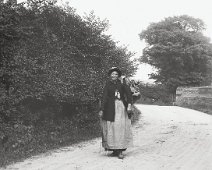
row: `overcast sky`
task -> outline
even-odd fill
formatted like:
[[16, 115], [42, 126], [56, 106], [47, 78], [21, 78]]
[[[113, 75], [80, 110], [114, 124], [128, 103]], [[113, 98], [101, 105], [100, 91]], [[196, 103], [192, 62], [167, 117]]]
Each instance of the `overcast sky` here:
[[[141, 42], [138, 35], [140, 33], [152, 22], [157, 22], [162, 20], [167, 17], [183, 15], [185, 14], [197, 18], [201, 19], [206, 23], [206, 28], [205, 35], [212, 39], [212, 19], [210, 18], [212, 15], [212, 6], [209, 0], [150, 0], [143, 1], [141, 0], [62, 0], [62, 3], [69, 2], [69, 5], [75, 8], [77, 13], [82, 16], [89, 13], [93, 10], [95, 15], [103, 19], [108, 19], [110, 24], [109, 30], [106, 33], [112, 35], [113, 39], [120, 42], [120, 44], [127, 45], [129, 50], [137, 53], [136, 56], [142, 56], [142, 50], [145, 46], [144, 42]], [[146, 81], [148, 80], [148, 74], [152, 72], [151, 67], [143, 65], [141, 65], [135, 77], [141, 80]]]
[[[68, 2], [70, 6], [76, 9], [76, 13], [82, 16], [84, 16], [94, 10], [94, 14], [101, 19], [105, 19], [109, 20], [110, 25], [109, 30], [105, 33], [112, 35], [112, 37], [115, 41], [119, 41], [119, 45], [126, 45], [131, 52], [136, 52], [136, 57], [142, 56], [142, 51], [146, 44], [139, 39], [139, 34], [142, 30], [146, 29], [151, 22], [158, 22], [162, 20], [167, 17], [177, 16], [182, 15], [188, 15], [197, 18], [202, 19], [206, 25], [205, 36], [212, 38], [212, 5], [211, 0], [144, 0], [91, 0], [58, 0], [59, 3], [64, 3]], [[148, 79], [148, 75], [153, 71], [151, 67], [145, 64], [141, 64], [135, 76], [136, 79], [139, 79], [145, 82], [154, 82]], [[21, 2], [25, 0], [17, 0]]]
[[[182, 15], [188, 15], [197, 18], [201, 19], [205, 22], [206, 28], [205, 35], [212, 39], [212, 5], [211, 0], [144, 0], [80, 0], [58, 0], [59, 2], [64, 3], [68, 2], [71, 7], [75, 8], [77, 13], [82, 16], [88, 14], [92, 11], [94, 11], [94, 14], [102, 19], [108, 19], [110, 24], [109, 30], [105, 33], [112, 35], [112, 37], [115, 41], [119, 41], [119, 45], [126, 45], [131, 52], [136, 52], [136, 57], [142, 56], [142, 51], [146, 44], [139, 39], [139, 34], [152, 22], [158, 22], [162, 20], [167, 17], [177, 16]], [[152, 72], [152, 67], [145, 65], [141, 65], [135, 77], [146, 82], [148, 79], [148, 74]], [[18, 0], [19, 2], [25, 0]]]

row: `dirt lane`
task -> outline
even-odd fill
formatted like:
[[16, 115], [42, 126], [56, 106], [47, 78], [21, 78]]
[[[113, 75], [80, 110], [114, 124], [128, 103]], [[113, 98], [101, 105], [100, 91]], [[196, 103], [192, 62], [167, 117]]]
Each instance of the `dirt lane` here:
[[59, 149], [47, 154], [40, 155], [16, 164], [7, 167], [5, 170], [72, 170], [125, 170], [182, 170], [212, 170], [212, 116], [196, 111], [173, 106], [160, 106], [138, 105], [136, 106], [141, 110], [142, 114], [138, 123], [133, 127], [134, 139], [134, 147], [128, 149], [125, 153], [125, 158], [121, 160], [114, 157], [110, 157], [107, 155], [111, 152], [105, 152], [100, 146], [101, 140], [97, 139], [69, 147]]

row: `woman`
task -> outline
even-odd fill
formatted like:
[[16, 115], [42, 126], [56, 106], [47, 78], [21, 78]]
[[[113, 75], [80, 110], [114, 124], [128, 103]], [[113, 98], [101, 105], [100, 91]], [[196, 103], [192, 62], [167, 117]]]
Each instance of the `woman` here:
[[117, 158], [123, 159], [124, 157], [122, 153], [124, 151], [130, 146], [132, 145], [132, 140], [131, 121], [129, 117], [128, 119], [128, 115], [127, 112], [131, 112], [132, 99], [132, 95], [129, 87], [124, 83], [120, 83], [122, 82], [118, 79], [121, 77], [121, 71], [116, 67], [114, 67], [109, 70], [108, 74], [110, 77], [109, 81], [106, 82], [103, 93], [100, 110], [99, 115], [102, 119], [102, 145], [105, 149], [106, 150], [113, 151], [112, 155], [117, 156], [119, 157]]

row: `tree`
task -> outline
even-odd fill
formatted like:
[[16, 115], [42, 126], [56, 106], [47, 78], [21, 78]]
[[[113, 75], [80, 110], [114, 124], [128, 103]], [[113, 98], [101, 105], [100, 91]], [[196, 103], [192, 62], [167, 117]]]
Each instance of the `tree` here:
[[4, 155], [3, 161], [8, 162], [11, 157], [8, 153], [18, 153], [12, 156], [21, 158], [24, 152], [30, 154], [36, 150], [46, 149], [46, 142], [50, 147], [54, 147], [58, 144], [64, 144], [70, 141], [72, 136], [76, 134], [88, 129], [92, 132], [98, 126], [98, 118], [97, 114], [98, 100], [101, 94], [103, 85], [107, 76], [108, 69], [113, 66], [119, 66], [125, 75], [133, 74], [136, 68], [134, 63], [130, 58], [135, 54], [129, 51], [124, 47], [117, 46], [117, 43], [112, 40], [110, 36], [104, 33], [108, 26], [107, 20], [100, 21], [93, 13], [84, 18], [76, 14], [74, 9], [68, 6], [62, 7], [56, 5], [56, 0], [29, 0], [20, 4], [12, 3], [16, 0], [10, 0], [5, 3], [0, 0], [0, 108], [0, 140], [4, 146], [4, 151], [0, 150], [0, 155]]
[[121, 67], [124, 74], [129, 75], [135, 73], [136, 65], [130, 59], [134, 54], [125, 47], [117, 46], [117, 43], [113, 41], [109, 35], [103, 34], [108, 26], [108, 22], [105, 20], [102, 21], [92, 13], [84, 18], [81, 17], [75, 13], [74, 9], [68, 6], [64, 7], [57, 6], [55, 0], [28, 0], [26, 4], [16, 4], [0, 3], [0, 80], [0, 91], [2, 95], [0, 97], [0, 104], [7, 107], [0, 107], [0, 113], [9, 113], [13, 107], [18, 105], [30, 98], [44, 102], [49, 99], [53, 100], [56, 104], [60, 104], [61, 102], [76, 103], [79, 105], [90, 104], [98, 99], [101, 93], [104, 81], [107, 76], [107, 72], [110, 67], [115, 66]]
[[30, 33], [31, 32], [29, 27], [24, 26], [20, 24], [22, 19], [21, 18], [23, 17], [26, 10], [24, 9], [22, 5], [18, 4], [17, 4], [13, 1], [8, 1], [5, 3], [0, 3], [0, 89], [1, 93], [0, 102], [1, 107], [0, 110], [0, 116], [2, 116], [6, 119], [8, 118], [11, 110], [14, 110], [14, 105], [17, 104], [17, 98], [14, 98], [14, 96], [10, 94], [10, 90], [15, 86], [13, 86], [14, 82], [14, 78], [18, 75], [14, 73], [16, 69], [17, 70], [15, 58], [18, 54], [19, 49], [20, 51], [21, 45], [20, 46], [21, 42], [22, 41], [26, 40]]
[[146, 41], [147, 47], [143, 51], [143, 55], [141, 58], [141, 62], [147, 63], [154, 67], [158, 70], [157, 73], [151, 74], [151, 78], [162, 84], [166, 85], [170, 91], [175, 97], [177, 87], [184, 85], [201, 85], [207, 77], [208, 69], [208, 62], [212, 55], [211, 51], [212, 47], [209, 38], [205, 37], [202, 32], [204, 29], [204, 24], [202, 20], [198, 19], [185, 15], [181, 16], [169, 17], [162, 21], [155, 23], [150, 24], [148, 28], [140, 33], [140, 39]]

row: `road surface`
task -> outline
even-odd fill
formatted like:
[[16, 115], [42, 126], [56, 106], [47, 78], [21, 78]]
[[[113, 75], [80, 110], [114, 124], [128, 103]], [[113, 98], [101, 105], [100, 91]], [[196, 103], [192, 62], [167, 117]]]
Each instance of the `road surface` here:
[[138, 109], [140, 109], [142, 113], [138, 122], [133, 126], [134, 146], [128, 149], [124, 152], [125, 158], [121, 160], [115, 157], [109, 156], [110, 152], [104, 151], [101, 147], [101, 140], [100, 138], [68, 147], [63, 148], [25, 160], [25, 161], [8, 166], [5, 170], [84, 170], [212, 170], [212, 116], [196, 111], [175, 106], [138, 105], [136, 105]]

